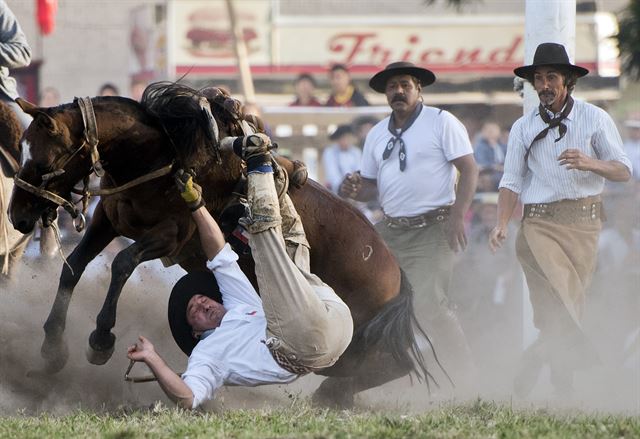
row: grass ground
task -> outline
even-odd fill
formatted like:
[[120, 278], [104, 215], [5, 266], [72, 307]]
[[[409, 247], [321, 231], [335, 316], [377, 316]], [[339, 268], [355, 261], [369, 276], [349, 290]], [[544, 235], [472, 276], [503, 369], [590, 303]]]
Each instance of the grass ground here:
[[357, 412], [314, 409], [303, 403], [298, 403], [290, 408], [269, 410], [231, 410], [220, 414], [183, 411], [158, 405], [151, 409], [105, 413], [79, 411], [60, 417], [44, 414], [37, 416], [0, 417], [0, 438], [62, 438], [83, 437], [124, 438], [150, 437], [212, 438], [411, 438], [640, 438], [640, 417], [569, 413], [559, 414], [544, 410], [516, 410], [489, 402], [478, 401], [471, 404], [455, 406], [443, 406], [420, 415], [403, 415], [399, 413]]

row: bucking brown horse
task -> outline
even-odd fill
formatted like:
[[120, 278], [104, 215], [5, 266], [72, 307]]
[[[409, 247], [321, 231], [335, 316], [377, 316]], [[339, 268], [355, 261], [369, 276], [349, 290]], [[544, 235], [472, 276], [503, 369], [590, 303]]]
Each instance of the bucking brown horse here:
[[[135, 242], [117, 254], [112, 263], [112, 277], [105, 301], [97, 319], [96, 328], [89, 337], [88, 360], [95, 364], [104, 364], [113, 353], [115, 336], [111, 331], [115, 324], [118, 299], [125, 282], [140, 263], [160, 257], [170, 258], [187, 271], [205, 270], [206, 258], [200, 247], [195, 224], [175, 189], [172, 174], [177, 168], [194, 169], [208, 209], [218, 220], [229, 207], [243, 177], [243, 164], [233, 153], [220, 148], [220, 138], [243, 135], [252, 128], [240, 114], [238, 102], [217, 89], [196, 90], [174, 83], [158, 83], [148, 86], [141, 103], [122, 97], [85, 98], [53, 108], [39, 108], [22, 100], [19, 105], [35, 119], [23, 137], [23, 158], [11, 199], [10, 214], [14, 227], [22, 233], [30, 233], [40, 217], [46, 225], [55, 217], [58, 206], [62, 206], [81, 224], [82, 211], [72, 200], [72, 192], [88, 193], [73, 187], [94, 172], [101, 174], [101, 198], [81, 241], [68, 258], [68, 266], [63, 267], [54, 304], [44, 326], [45, 336], [41, 351], [48, 371], [54, 373], [63, 368], [68, 356], [64, 335], [67, 312], [73, 291], [86, 266], [117, 236], [129, 237]], [[352, 403], [354, 394], [413, 372], [429, 381], [429, 374], [417, 344], [414, 329], [418, 327], [413, 311], [411, 287], [388, 248], [363, 215], [315, 182], [310, 180], [298, 189], [290, 187], [290, 195], [302, 219], [311, 249], [311, 270], [335, 289], [352, 311], [355, 327], [352, 343], [337, 364], [318, 373], [328, 377], [313, 396], [319, 400], [347, 405]], [[251, 255], [241, 255], [240, 265], [250, 279], [255, 279]], [[278, 163], [291, 174], [295, 171], [292, 162], [279, 157]]]

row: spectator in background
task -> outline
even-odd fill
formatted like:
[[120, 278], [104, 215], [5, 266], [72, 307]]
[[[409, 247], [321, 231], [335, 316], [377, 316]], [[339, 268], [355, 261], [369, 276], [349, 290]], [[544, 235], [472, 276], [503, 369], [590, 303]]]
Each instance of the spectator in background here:
[[496, 192], [498, 191], [498, 186], [499, 180], [496, 180], [495, 172], [491, 169], [486, 168], [479, 171], [478, 182], [476, 191], [477, 193]]
[[368, 102], [362, 93], [358, 91], [352, 83], [350, 74], [346, 66], [342, 64], [336, 64], [331, 67], [329, 74], [329, 78], [331, 87], [331, 93], [325, 105], [328, 107], [344, 107], [369, 106]]
[[352, 125], [353, 131], [356, 138], [356, 143], [358, 147], [363, 148], [365, 141], [367, 135], [373, 126], [377, 124], [379, 120], [372, 116], [368, 116], [366, 115], [358, 117], [353, 120]]
[[483, 177], [491, 180], [491, 188], [487, 189], [489, 191], [497, 191], [498, 185], [503, 173], [504, 162], [506, 155], [506, 145], [501, 142], [501, 130], [499, 125], [494, 122], [485, 122], [482, 127], [479, 135], [474, 146], [474, 157], [480, 169], [484, 173]]
[[31, 49], [22, 30], [13, 13], [4, 1], [0, 1], [0, 99], [9, 105], [19, 119], [20, 123], [25, 130], [31, 122], [31, 117], [22, 111], [22, 109], [13, 101], [18, 97], [18, 93], [16, 80], [9, 75], [9, 69], [24, 67], [29, 66], [31, 59]]
[[119, 96], [120, 94], [118, 88], [112, 83], [104, 83], [100, 88], [98, 94], [100, 96]]
[[350, 125], [341, 125], [328, 137], [333, 143], [324, 150], [322, 157], [322, 162], [325, 180], [325, 184], [332, 192], [337, 193], [340, 185], [345, 176], [349, 173], [355, 172], [359, 168], [362, 152], [358, 147], [354, 145], [356, 139]]
[[43, 89], [40, 94], [39, 103], [38, 105], [41, 107], [54, 107], [60, 105], [61, 101], [59, 91], [54, 87], [48, 86]]
[[504, 162], [506, 155], [506, 145], [501, 143], [501, 130], [499, 125], [494, 122], [485, 122], [482, 127], [481, 132], [474, 146], [474, 156], [477, 163], [481, 168], [489, 168], [501, 172], [503, 169]]
[[143, 93], [147, 86], [147, 82], [140, 80], [136, 80], [132, 81], [130, 90], [131, 92], [131, 98], [137, 101], [140, 101], [142, 97]]
[[302, 73], [295, 79], [294, 86], [296, 98], [289, 106], [304, 106], [317, 107], [322, 106], [321, 102], [316, 98], [315, 94], [316, 82], [312, 75], [308, 73]]
[[633, 178], [636, 182], [640, 182], [640, 114], [635, 114], [624, 122], [627, 132], [626, 140], [623, 146], [632, 164], [633, 170]]

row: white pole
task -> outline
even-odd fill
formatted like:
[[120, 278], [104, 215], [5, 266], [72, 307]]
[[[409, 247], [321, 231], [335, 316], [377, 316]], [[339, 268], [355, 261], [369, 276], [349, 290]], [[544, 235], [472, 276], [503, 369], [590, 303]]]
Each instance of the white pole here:
[[[531, 65], [536, 48], [540, 43], [553, 42], [563, 44], [568, 52], [571, 63], [575, 60], [576, 14], [576, 0], [526, 0], [525, 11], [525, 65]], [[539, 102], [537, 95], [531, 86], [526, 82], [524, 98], [524, 110], [525, 114], [537, 106]]]
[[[525, 44], [524, 65], [532, 64], [535, 51], [539, 44], [547, 42], [561, 43], [565, 46], [571, 62], [575, 62], [576, 14], [576, 0], [526, 0], [525, 11]], [[538, 332], [533, 323], [533, 312], [529, 297], [528, 289], [525, 282], [523, 282], [523, 310], [522, 314], [523, 318], [522, 336], [523, 348], [528, 347], [537, 337]], [[539, 105], [539, 99], [532, 86], [525, 80], [524, 89], [524, 115]]]
[[255, 103], [255, 93], [248, 58], [248, 54], [242, 31], [239, 26], [233, 0], [226, 0], [227, 8], [231, 26], [231, 29], [234, 41], [234, 45], [241, 83], [242, 92], [244, 97], [244, 103]]

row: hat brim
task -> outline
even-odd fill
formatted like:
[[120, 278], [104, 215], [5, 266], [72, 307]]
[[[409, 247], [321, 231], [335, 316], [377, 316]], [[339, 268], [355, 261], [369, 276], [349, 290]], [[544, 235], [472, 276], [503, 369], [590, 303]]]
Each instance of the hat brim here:
[[204, 295], [222, 304], [222, 297], [214, 274], [209, 271], [203, 272], [193, 272], [186, 275], [179, 279], [172, 289], [168, 305], [168, 318], [171, 332], [174, 339], [180, 348], [185, 354], [190, 355], [192, 351], [199, 341], [192, 336], [192, 329], [187, 321], [186, 314], [187, 306], [192, 297], [198, 294]]
[[381, 93], [385, 93], [387, 81], [392, 77], [398, 75], [409, 75], [417, 78], [423, 88], [434, 83], [436, 78], [434, 73], [427, 69], [418, 67], [406, 67], [401, 67], [386, 69], [373, 76], [369, 82], [370, 87], [377, 92]]
[[530, 78], [538, 67], [558, 67], [570, 70], [576, 73], [580, 77], [586, 76], [590, 72], [586, 68], [575, 65], [569, 64], [564, 64], [551, 63], [547, 64], [543, 64], [531, 65], [519, 67], [514, 70], [515, 75], [521, 78], [526, 79]]

